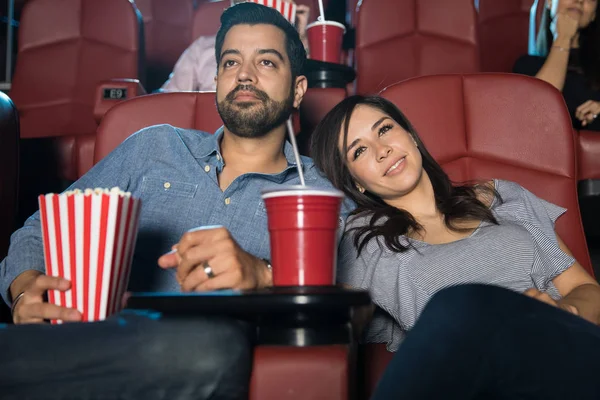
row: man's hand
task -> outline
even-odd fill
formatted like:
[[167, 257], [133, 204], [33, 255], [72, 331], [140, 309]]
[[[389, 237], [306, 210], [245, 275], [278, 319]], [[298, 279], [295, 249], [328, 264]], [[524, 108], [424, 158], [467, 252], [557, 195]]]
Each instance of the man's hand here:
[[594, 121], [600, 113], [600, 102], [589, 100], [579, 106], [576, 110], [575, 114], [576, 118], [582, 122], [582, 126], [586, 126]]
[[547, 294], [540, 291], [534, 288], [530, 288], [523, 293], [524, 295], [528, 296], [537, 300], [562, 309], [575, 315], [579, 315], [579, 310], [574, 306], [569, 304], [565, 304], [560, 302], [557, 302], [553, 299]]
[[[206, 291], [222, 289], [253, 289], [266, 287], [272, 285], [272, 276], [264, 261], [255, 257], [241, 249], [225, 228], [217, 227], [212, 229], [193, 230], [184, 234], [178, 244], [172, 247], [175, 249], [159, 258], [158, 263], [161, 268], [176, 268], [176, 276], [183, 292], [198, 291]], [[210, 279], [205, 270], [209, 265], [214, 276]]]
[[[66, 291], [70, 289], [71, 285], [70, 281], [62, 278], [52, 277], [40, 273], [34, 274], [27, 270], [26, 274], [31, 276], [22, 276], [26, 280], [21, 286], [21, 291], [24, 293], [14, 308], [13, 321], [16, 324], [41, 323], [45, 320], [58, 319], [67, 322], [72, 322], [81, 321], [82, 315], [75, 309], [62, 307], [44, 302], [44, 296], [48, 290], [53, 290]], [[15, 281], [21, 277], [20, 275]]]

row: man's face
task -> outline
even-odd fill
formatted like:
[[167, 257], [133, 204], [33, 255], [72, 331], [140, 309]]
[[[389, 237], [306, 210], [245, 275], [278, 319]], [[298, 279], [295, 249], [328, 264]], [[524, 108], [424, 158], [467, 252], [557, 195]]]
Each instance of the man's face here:
[[260, 137], [285, 122], [294, 107], [299, 105], [302, 95], [296, 95], [296, 88], [298, 81], [306, 78], [300, 76], [293, 83], [289, 59], [286, 50], [284, 32], [272, 25], [259, 24], [257, 25], [237, 25], [231, 28], [225, 37], [221, 53], [221, 58], [216, 79], [217, 85], [217, 107], [225, 125], [232, 133], [245, 137]]

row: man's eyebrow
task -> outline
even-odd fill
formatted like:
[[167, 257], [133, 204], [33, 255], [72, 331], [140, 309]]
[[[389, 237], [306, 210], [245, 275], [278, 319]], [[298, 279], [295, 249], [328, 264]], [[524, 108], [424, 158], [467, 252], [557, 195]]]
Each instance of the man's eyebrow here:
[[285, 60], [282, 54], [278, 51], [274, 49], [259, 49], [258, 52], [258, 54], [273, 54], [277, 56], [282, 62], [285, 62]]
[[238, 50], [234, 49], [227, 49], [221, 53], [221, 58], [227, 55], [231, 54], [235, 55], [239, 55], [242, 53]]

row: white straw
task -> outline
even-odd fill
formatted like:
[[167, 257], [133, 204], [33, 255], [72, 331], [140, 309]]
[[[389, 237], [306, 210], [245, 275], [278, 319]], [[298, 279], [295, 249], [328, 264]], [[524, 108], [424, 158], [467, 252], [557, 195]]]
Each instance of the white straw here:
[[320, 18], [319, 16], [320, 21], [325, 21], [325, 16], [323, 2], [322, 0], [318, 0], [319, 9], [320, 13]]
[[287, 121], [287, 126], [291, 144], [293, 149], [294, 155], [296, 162], [297, 169], [299, 176], [301, 185], [305, 187], [305, 182], [304, 178], [302, 165], [301, 160], [296, 141], [292, 123], [291, 116]]

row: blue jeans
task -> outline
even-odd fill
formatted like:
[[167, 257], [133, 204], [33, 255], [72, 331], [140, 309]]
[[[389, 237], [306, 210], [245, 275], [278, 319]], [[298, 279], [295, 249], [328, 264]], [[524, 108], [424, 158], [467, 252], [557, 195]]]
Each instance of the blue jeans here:
[[239, 321], [222, 318], [161, 318], [159, 314], [125, 311], [118, 315], [99, 323], [73, 323], [61, 325], [27, 325], [15, 326], [3, 325], [0, 329], [0, 399], [103, 399], [183, 400], [192, 399], [246, 399], [251, 371], [253, 328]]
[[445, 289], [434, 296], [388, 366], [372, 400], [404, 399], [561, 399], [600, 399], [600, 381], [598, 367], [600, 356], [600, 327], [559, 309], [510, 291], [496, 287], [480, 285], [466, 285]]

